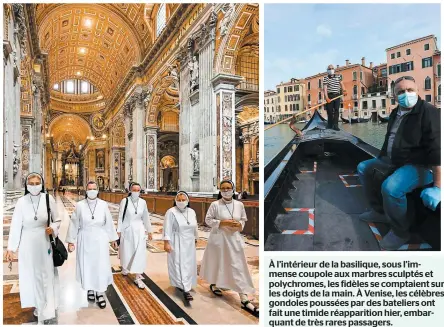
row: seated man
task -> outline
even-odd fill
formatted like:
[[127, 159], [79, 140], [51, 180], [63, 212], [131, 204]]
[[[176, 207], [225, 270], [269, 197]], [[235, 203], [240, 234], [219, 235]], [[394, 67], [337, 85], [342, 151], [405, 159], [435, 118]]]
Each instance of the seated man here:
[[[366, 222], [380, 222], [390, 224], [392, 230], [379, 242], [382, 248], [388, 250], [396, 250], [410, 240], [409, 230], [413, 222], [408, 220], [406, 194], [417, 188], [423, 187], [433, 182], [435, 186], [424, 189], [421, 194], [424, 205], [430, 209], [435, 210], [440, 201], [440, 111], [434, 106], [417, 96], [418, 88], [413, 78], [409, 76], [404, 76], [395, 81], [393, 97], [398, 101], [398, 107], [394, 109], [390, 115], [384, 143], [378, 158], [371, 159], [360, 163], [357, 168], [359, 176], [372, 210], [363, 214], [359, 218]], [[374, 193], [372, 185], [374, 169], [384, 172], [389, 175], [382, 184], [381, 190], [383, 201], [383, 207], [378, 200], [378, 194]]]

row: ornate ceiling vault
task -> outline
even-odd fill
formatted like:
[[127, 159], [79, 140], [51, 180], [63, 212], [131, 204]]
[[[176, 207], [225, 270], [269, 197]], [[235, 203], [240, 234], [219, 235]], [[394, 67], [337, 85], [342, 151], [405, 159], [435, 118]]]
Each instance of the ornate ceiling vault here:
[[93, 136], [90, 126], [86, 120], [77, 115], [65, 114], [60, 115], [52, 121], [49, 127], [49, 132], [54, 141], [53, 143], [58, 145], [62, 142], [67, 142], [67, 138], [73, 141], [76, 145], [85, 143], [88, 137]]

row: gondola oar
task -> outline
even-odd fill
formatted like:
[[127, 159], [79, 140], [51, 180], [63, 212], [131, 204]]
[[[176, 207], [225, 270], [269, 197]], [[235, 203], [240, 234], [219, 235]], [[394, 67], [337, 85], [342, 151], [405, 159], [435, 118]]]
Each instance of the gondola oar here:
[[[327, 104], [327, 102], [325, 102], [320, 104], [319, 104], [301, 112], [295, 114], [281, 121], [268, 126], [263, 129], [266, 130], [267, 130], [272, 128], [280, 124], [288, 121], [309, 111], [311, 111], [323, 105]], [[331, 100], [331, 101], [335, 100], [341, 97], [343, 97], [343, 95], [340, 95], [332, 99]]]

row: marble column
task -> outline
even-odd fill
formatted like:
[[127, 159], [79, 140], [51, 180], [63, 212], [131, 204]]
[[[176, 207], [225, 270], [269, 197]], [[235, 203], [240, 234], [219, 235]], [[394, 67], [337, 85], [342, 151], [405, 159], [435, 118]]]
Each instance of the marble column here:
[[145, 127], [146, 148], [147, 160], [146, 172], [147, 180], [146, 178], [147, 191], [152, 192], [157, 192], [158, 188], [157, 181], [158, 167], [157, 140], [157, 127]]
[[112, 147], [111, 152], [111, 161], [110, 165], [111, 169], [110, 175], [111, 177], [109, 186], [112, 191], [121, 191], [122, 189], [122, 183], [121, 178], [122, 174], [121, 170], [122, 164], [121, 159], [122, 161], [122, 150], [124, 150], [120, 147]]
[[130, 161], [132, 157], [131, 151], [132, 145], [133, 136], [132, 127], [132, 111], [131, 107], [129, 103], [125, 103], [124, 107], [125, 119], [125, 135], [126, 139], [125, 146], [125, 175], [124, 188], [127, 188], [129, 186], [129, 182], [134, 178], [131, 176], [130, 165]]
[[217, 112], [219, 118], [218, 125], [219, 147], [218, 156], [219, 160], [218, 179], [219, 182], [226, 179], [236, 181], [235, 170], [235, 91], [235, 87], [244, 79], [240, 76], [222, 73], [215, 76], [212, 80], [213, 86], [216, 98], [214, 111]]
[[247, 136], [243, 137], [243, 167], [242, 176], [243, 174], [242, 183], [242, 187], [241, 191], [245, 190], [249, 191], [249, 165], [251, 157], [251, 153], [250, 136]]
[[134, 176], [133, 180], [143, 185], [144, 175], [144, 165], [145, 167], [144, 158], [144, 125], [145, 107], [143, 101], [143, 94], [138, 94], [135, 103], [135, 109], [133, 113], [135, 117], [134, 122], [135, 126], [134, 127], [135, 149], [134, 147], [135, 163]]

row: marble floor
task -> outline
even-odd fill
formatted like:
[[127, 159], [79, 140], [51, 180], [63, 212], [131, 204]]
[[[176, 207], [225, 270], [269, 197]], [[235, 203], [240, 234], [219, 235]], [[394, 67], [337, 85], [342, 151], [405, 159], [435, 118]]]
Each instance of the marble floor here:
[[[148, 262], [143, 281], [147, 287], [143, 290], [138, 289], [131, 279], [120, 274], [121, 269], [117, 252], [110, 248], [114, 284], [109, 287], [106, 293], [107, 307], [101, 310], [96, 304], [87, 302], [86, 293], [75, 280], [75, 252], [69, 255], [69, 259], [62, 267], [58, 268], [60, 280], [60, 303], [56, 320], [44, 323], [101, 325], [126, 324], [220, 324], [225, 325], [234, 324], [239, 325], [258, 324], [258, 319], [241, 308], [238, 293], [226, 290], [223, 297], [214, 296], [205, 280], [198, 279], [198, 285], [192, 292], [194, 299], [190, 304], [185, 304], [180, 293], [170, 286], [167, 271], [167, 257], [162, 245], [161, 239], [163, 216], [152, 215], [152, 224], [154, 228], [153, 241], [147, 244], [146, 256]], [[37, 320], [33, 315], [33, 309], [21, 309], [20, 304], [17, 262], [13, 262], [12, 270], [4, 260], [3, 265], [4, 274], [3, 279], [3, 324], [37, 324]], [[56, 197], [57, 206], [63, 220], [60, 235], [64, 241], [69, 222], [69, 218], [79, 198], [76, 194]], [[257, 241], [245, 238], [245, 252], [256, 289], [259, 289], [259, 250]], [[10, 222], [14, 206], [4, 207], [3, 230], [3, 250], [6, 251]], [[198, 228], [200, 238], [197, 249], [198, 269], [202, 259], [209, 231], [206, 227], [202, 226]], [[118, 205], [108, 203], [115, 222], [117, 221]], [[257, 290], [255, 294], [248, 295], [259, 308], [259, 294]]]

